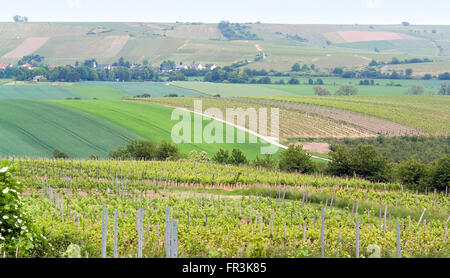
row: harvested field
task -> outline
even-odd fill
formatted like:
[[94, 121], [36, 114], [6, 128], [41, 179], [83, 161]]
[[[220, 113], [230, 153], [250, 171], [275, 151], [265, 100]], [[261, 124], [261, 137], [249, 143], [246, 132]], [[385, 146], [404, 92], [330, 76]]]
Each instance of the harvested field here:
[[3, 56], [3, 58], [21, 58], [24, 56], [32, 54], [34, 52], [43, 46], [50, 38], [48, 37], [31, 37], [26, 39], [19, 45], [14, 49], [8, 53]]
[[395, 40], [414, 39], [418, 39], [418, 38], [402, 34], [391, 32], [375, 32], [353, 31], [339, 31], [337, 32], [336, 32], [341, 38], [347, 42], [363, 42], [367, 41], [388, 40]]
[[298, 143], [294, 143], [294, 145], [302, 145], [304, 150], [306, 150], [319, 153], [326, 154], [330, 152], [330, 148], [329, 150], [330, 144], [328, 143], [310, 142], [296, 142]]
[[105, 57], [115, 57], [122, 49], [128, 41], [130, 37], [128, 35], [122, 36], [116, 35], [118, 36], [108, 36], [104, 39], [108, 41], [109, 46], [105, 49], [104, 54]]

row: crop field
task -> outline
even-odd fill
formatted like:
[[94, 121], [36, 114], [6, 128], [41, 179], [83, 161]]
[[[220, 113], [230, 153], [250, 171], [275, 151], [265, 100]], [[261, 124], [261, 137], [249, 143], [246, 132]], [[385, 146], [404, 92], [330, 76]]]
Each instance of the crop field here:
[[[323, 137], [342, 138], [376, 136], [376, 133], [355, 125], [346, 124], [342, 122], [334, 121], [332, 119], [288, 109], [284, 109], [281, 107], [279, 115], [279, 130], [280, 142], [288, 142], [290, 138], [306, 138], [304, 137], [319, 138]], [[269, 135], [271, 132], [270, 108], [278, 107], [275, 102], [268, 105], [261, 103], [249, 102], [240, 98], [229, 99], [203, 98], [152, 98], [150, 99], [136, 99], [141, 101], [186, 108], [190, 110], [194, 110], [194, 100], [202, 100], [202, 109], [216, 108], [220, 109], [225, 118], [227, 108], [241, 108], [245, 110], [251, 108], [257, 111], [261, 108], [266, 108], [268, 115], [267, 131]], [[250, 129], [250, 119], [246, 119], [243, 127]], [[238, 121], [234, 124], [240, 124]], [[253, 130], [256, 132], [259, 130]]]
[[67, 89], [68, 88], [76, 93], [85, 97], [94, 98], [101, 100], [109, 100], [120, 99], [124, 97], [131, 97], [131, 95], [124, 92], [118, 89], [109, 86], [93, 85], [73, 85], [71, 86], [67, 86]]
[[[143, 103], [132, 101], [69, 101], [65, 100], [63, 101], [53, 101], [55, 102], [93, 114], [118, 125], [149, 140], [156, 142], [160, 142], [164, 140], [171, 140], [171, 133], [173, 126], [179, 122], [171, 119], [173, 108], [147, 103]], [[246, 134], [245, 138], [247, 143], [235, 143], [231, 144], [223, 143], [184, 143], [178, 144], [182, 151], [187, 153], [193, 150], [199, 152], [204, 151], [211, 155], [218, 151], [220, 147], [230, 151], [234, 148], [239, 148], [249, 159], [253, 159], [257, 154], [260, 154], [260, 147], [270, 145], [266, 143], [249, 143], [252, 135]], [[194, 134], [193, 130], [194, 126], [194, 117], [191, 117], [192, 128], [191, 133], [193, 142]], [[211, 119], [203, 119], [203, 127], [210, 123]], [[223, 134], [225, 137], [225, 124], [219, 124], [223, 129]], [[233, 131], [236, 135], [236, 130], [234, 127]]]
[[126, 94], [133, 96], [146, 94], [150, 94], [152, 97], [164, 97], [170, 94], [176, 94], [179, 96], [197, 96], [200, 94], [197, 92], [189, 89], [181, 88], [174, 86], [168, 85], [162, 82], [101, 82], [92, 81], [88, 82], [79, 82], [80, 85], [90, 85], [107, 86], [121, 91]]
[[142, 138], [137, 134], [94, 115], [62, 105], [40, 101], [18, 100], [0, 100], [0, 142], [0, 154], [7, 155], [38, 157], [51, 157], [54, 149], [58, 149], [75, 158], [85, 158], [91, 155], [97, 155], [101, 157], [107, 157], [110, 150], [127, 144], [129, 140]]
[[398, 123], [408, 127], [414, 128], [419, 131], [434, 135], [442, 135], [447, 136], [450, 132], [448, 123], [450, 112], [449, 108], [450, 106], [449, 99], [444, 96], [351, 96], [349, 97], [312, 97], [290, 98], [269, 97], [265, 99], [271, 99], [286, 102], [310, 104], [353, 111]]
[[[449, 243], [447, 239], [448, 212], [450, 205], [447, 193], [418, 194], [404, 189], [401, 185], [373, 183], [362, 180], [291, 174], [248, 167], [238, 167], [188, 161], [159, 162], [129, 161], [46, 160], [19, 159], [14, 160], [16, 176], [27, 188], [23, 199], [36, 225], [44, 231], [45, 240], [51, 246], [43, 256], [54, 257], [64, 252], [69, 242], [80, 245], [82, 257], [161, 258], [175, 255], [180, 258], [217, 257], [239, 258], [312, 257], [354, 258], [359, 257], [407, 258], [412, 257], [449, 257]], [[164, 228], [175, 226], [171, 235]]]
[[77, 98], [87, 98], [82, 95], [63, 86], [39, 85], [0, 85], [0, 99], [22, 99], [35, 100], [54, 99]]
[[[256, 96], [314, 96], [314, 92], [313, 88], [318, 85], [307, 85], [309, 78], [299, 78], [300, 85], [261, 84], [235, 84], [213, 83], [189, 81], [190, 82], [182, 82], [178, 81], [172, 83], [176, 86], [193, 90], [212, 96], [219, 94], [223, 97]], [[323, 87], [329, 90], [332, 94], [339, 89], [340, 85], [349, 83], [355, 85], [358, 89], [358, 95], [366, 96], [387, 95], [403, 95], [410, 85], [415, 85], [428, 84], [424, 81], [414, 80], [404, 80], [393, 83], [402, 85], [400, 86], [390, 86], [385, 84], [390, 84], [391, 80], [375, 80], [379, 85], [370, 86], [364, 85], [359, 85], [359, 80], [352, 80], [340, 78], [322, 78], [324, 82]], [[425, 94], [433, 94], [437, 92], [437, 88], [433, 88], [425, 87]], [[273, 82], [282, 79], [287, 83], [290, 78], [278, 78], [274, 77]], [[318, 78], [312, 78], [315, 83]]]

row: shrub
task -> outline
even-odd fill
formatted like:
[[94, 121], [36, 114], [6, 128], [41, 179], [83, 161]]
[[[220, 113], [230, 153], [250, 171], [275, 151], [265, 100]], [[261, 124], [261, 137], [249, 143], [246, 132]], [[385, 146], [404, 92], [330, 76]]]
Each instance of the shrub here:
[[316, 169], [315, 164], [311, 161], [311, 156], [304, 151], [301, 145], [298, 146], [290, 145], [287, 150], [284, 151], [280, 156], [279, 166], [281, 170], [289, 171], [293, 172], [294, 171], [302, 173], [313, 173]]
[[420, 162], [415, 159], [410, 159], [403, 162], [398, 166], [398, 172], [397, 174], [400, 181], [402, 183], [407, 187], [413, 189], [421, 189], [426, 187], [428, 182], [429, 172], [426, 165]]
[[213, 157], [213, 161], [222, 164], [227, 164], [229, 160], [229, 152], [226, 150], [221, 148]]
[[424, 87], [421, 85], [412, 85], [414, 86], [410, 86], [405, 93], [405, 94], [410, 95], [423, 95], [424, 93]]
[[316, 86], [313, 88], [314, 90], [315, 95], [322, 96], [326, 96], [331, 95], [330, 91], [325, 88], [324, 88], [320, 86]]
[[249, 164], [247, 159], [240, 149], [234, 148], [229, 159], [229, 163], [235, 165]]
[[267, 154], [262, 157], [256, 156], [255, 160], [253, 160], [252, 165], [256, 167], [260, 167], [270, 169], [275, 169], [277, 165], [277, 163], [273, 156], [269, 154]]
[[181, 159], [182, 155], [177, 145], [173, 143], [167, 141], [163, 141], [159, 146], [157, 149], [157, 158], [161, 160], [167, 160], [165, 159], [174, 160]]
[[348, 84], [343, 84], [335, 93], [335, 95], [356, 95], [358, 92], [358, 88], [352, 85]]
[[17, 249], [21, 256], [30, 254], [40, 244], [44, 241], [43, 236], [38, 234], [32, 223], [32, 220], [25, 208], [21, 195], [25, 187], [13, 177], [12, 172], [15, 169], [7, 167], [6, 162], [1, 162], [0, 165], [0, 251], [3, 250], [10, 254], [14, 254]]
[[65, 159], [69, 158], [69, 156], [63, 152], [57, 149], [56, 148], [53, 152], [53, 157], [56, 158], [61, 159]]
[[331, 154], [331, 160], [328, 165], [327, 171], [332, 174], [340, 176], [352, 176], [357, 175], [372, 181], [387, 181], [391, 180], [391, 171], [387, 159], [383, 157], [376, 151], [375, 147], [368, 145], [359, 145], [353, 148], [349, 148], [343, 145], [333, 146]]
[[450, 184], [450, 155], [447, 154], [438, 161], [435, 165], [432, 170], [432, 174], [431, 183], [433, 187], [439, 190], [445, 190]]

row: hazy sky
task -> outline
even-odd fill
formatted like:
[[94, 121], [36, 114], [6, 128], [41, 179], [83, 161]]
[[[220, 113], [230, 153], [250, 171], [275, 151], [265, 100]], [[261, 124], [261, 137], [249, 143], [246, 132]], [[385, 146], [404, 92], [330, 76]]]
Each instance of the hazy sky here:
[[259, 21], [267, 23], [302, 23], [385, 24], [398, 24], [405, 20], [413, 24], [435, 24], [450, 25], [450, 0], [222, 0], [218, 1], [214, 0], [0, 0], [0, 21], [12, 21], [12, 16], [17, 14], [27, 16], [30, 21], [123, 21], [168, 22], [182, 21], [197, 22], [218, 22], [222, 20], [228, 20], [234, 22], [254, 22]]

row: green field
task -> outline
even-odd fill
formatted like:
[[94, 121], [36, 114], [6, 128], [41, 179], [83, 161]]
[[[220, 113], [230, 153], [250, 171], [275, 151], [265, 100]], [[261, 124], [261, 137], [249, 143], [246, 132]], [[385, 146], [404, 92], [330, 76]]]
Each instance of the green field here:
[[149, 94], [153, 97], [162, 97], [166, 96], [170, 94], [176, 94], [179, 96], [198, 96], [200, 93], [187, 89], [181, 88], [174, 86], [168, 85], [162, 82], [108, 82], [96, 81], [94, 82], [81, 82], [76, 84], [84, 85], [88, 85], [105, 86], [113, 88], [121, 91], [125, 94], [132, 96], [140, 95], [145, 94]]
[[55, 99], [76, 98], [74, 97], [83, 98], [87, 98], [63, 86], [37, 85], [0, 85], [0, 99], [23, 99], [34, 100]]
[[450, 98], [443, 96], [406, 96], [365, 96], [329, 97], [262, 97], [266, 99], [270, 99], [303, 103], [332, 107], [354, 111], [393, 121], [419, 130], [434, 135], [443, 135], [447, 136], [450, 132], [449, 120], [450, 110]]
[[76, 93], [85, 97], [94, 98], [102, 100], [109, 100], [120, 99], [124, 97], [131, 97], [131, 95], [124, 92], [120, 90], [113, 88], [109, 86], [93, 85], [72, 85], [74, 86], [70, 86], [66, 87], [68, 88]]
[[[174, 82], [175, 86], [191, 89], [212, 96], [218, 94], [222, 97], [234, 97], [257, 96], [314, 96], [314, 92], [313, 88], [318, 85], [307, 85], [303, 84], [299, 85], [260, 84], [236, 84], [218, 83], [198, 82], [191, 81], [187, 82]], [[410, 85], [426, 83], [419, 80], [408, 80], [394, 84], [400, 84], [403, 86], [386, 86], [385, 80], [374, 80], [381, 85], [369, 86], [359, 85], [359, 79], [354, 79], [330, 78], [324, 80], [325, 84], [321, 86], [329, 90], [332, 94], [339, 89], [340, 85], [351, 83], [358, 88], [358, 95], [366, 96], [387, 95], [403, 95]], [[436, 93], [437, 88], [425, 88], [425, 95]], [[300, 83], [307, 83], [309, 78], [299, 79]], [[316, 81], [317, 77], [312, 79]]]
[[[180, 121], [172, 121], [171, 118], [173, 108], [166, 107], [153, 104], [128, 101], [55, 101], [55, 102], [90, 113], [105, 119], [125, 128], [130, 131], [139, 135], [144, 138], [157, 142], [164, 140], [171, 140], [171, 133], [172, 127]], [[235, 147], [239, 147], [249, 159], [253, 159], [260, 151], [260, 146], [268, 146], [267, 143], [248, 144], [244, 143], [227, 144], [213, 143], [209, 144], [205, 143], [195, 143], [191, 144], [183, 143], [179, 145], [182, 151], [187, 152], [194, 150], [199, 152], [204, 151], [210, 154], [215, 153], [220, 147], [231, 151]], [[212, 120], [203, 120], [203, 126], [207, 125]], [[193, 116], [191, 119], [193, 128]], [[192, 139], [194, 133], [192, 130]], [[246, 138], [248, 141], [248, 133]], [[225, 128], [223, 134], [225, 135]]]
[[74, 158], [85, 158], [91, 155], [98, 155], [102, 157], [107, 157], [109, 150], [126, 144], [130, 139], [142, 138], [137, 134], [102, 118], [64, 105], [40, 101], [18, 100], [0, 100], [0, 146], [0, 154], [5, 155], [40, 157], [51, 157], [54, 149], [59, 149]]

